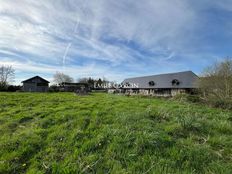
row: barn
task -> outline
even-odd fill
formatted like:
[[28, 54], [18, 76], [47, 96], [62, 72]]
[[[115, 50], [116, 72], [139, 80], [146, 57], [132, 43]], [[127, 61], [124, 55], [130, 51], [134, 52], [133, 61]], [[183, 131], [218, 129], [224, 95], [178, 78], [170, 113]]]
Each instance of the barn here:
[[157, 96], [175, 96], [176, 94], [183, 93], [191, 93], [195, 91], [198, 87], [197, 81], [198, 83], [199, 78], [196, 74], [191, 71], [185, 71], [183, 72], [178, 72], [174, 73], [162, 74], [147, 76], [131, 78], [126, 79], [122, 82], [124, 87], [123, 88], [125, 93], [134, 94], [152, 95]]
[[48, 90], [49, 84], [50, 82], [39, 76], [35, 76], [35, 77], [30, 78], [26, 80], [22, 81], [23, 85], [23, 91], [26, 92], [47, 92]]

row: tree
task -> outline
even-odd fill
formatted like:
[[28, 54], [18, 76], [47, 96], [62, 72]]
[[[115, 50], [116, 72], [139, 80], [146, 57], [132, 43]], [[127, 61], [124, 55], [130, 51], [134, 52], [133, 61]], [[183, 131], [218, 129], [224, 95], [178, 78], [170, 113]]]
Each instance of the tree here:
[[14, 81], [14, 77], [15, 71], [12, 67], [13, 66], [6, 66], [2, 65], [1, 67], [0, 65], [0, 90], [2, 90], [6, 89], [10, 82]]
[[82, 78], [77, 81], [80, 83], [88, 83], [88, 84], [90, 88], [94, 88], [94, 86], [95, 80], [93, 78], [89, 77], [90, 78]]
[[204, 99], [209, 100], [215, 100], [226, 101], [231, 99], [232, 95], [232, 59], [227, 59], [222, 62], [218, 62], [207, 68], [205, 70], [199, 84], [201, 91], [202, 89]]
[[96, 79], [89, 77], [90, 78], [83, 77], [85, 78], [81, 78], [77, 80], [79, 83], [88, 83], [91, 88], [93, 88], [97, 86], [99, 86], [99, 87], [103, 85], [104, 84], [110, 82], [105, 78], [103, 76], [103, 81], [101, 78], [97, 79]]
[[94, 88], [94, 84], [95, 80], [93, 78], [89, 77], [88, 82], [89, 86], [92, 88]]
[[85, 78], [80, 78], [76, 81], [79, 83], [88, 83], [88, 78], [84, 77]]
[[103, 83], [102, 79], [100, 78], [99, 78], [96, 83], [98, 83], [96, 84], [101, 86]]
[[56, 72], [53, 77], [53, 79], [56, 84], [60, 85], [65, 82], [68, 83], [72, 83], [74, 81], [73, 78], [68, 75], [64, 74], [60, 72]]

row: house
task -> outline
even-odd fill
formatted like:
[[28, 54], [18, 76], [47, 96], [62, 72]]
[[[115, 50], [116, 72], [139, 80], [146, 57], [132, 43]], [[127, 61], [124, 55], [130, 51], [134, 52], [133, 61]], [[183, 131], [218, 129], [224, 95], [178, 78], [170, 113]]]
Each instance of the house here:
[[175, 96], [176, 94], [183, 93], [191, 93], [198, 88], [197, 82], [199, 78], [198, 76], [191, 71], [186, 71], [182, 72], [172, 73], [155, 75], [140, 77], [130, 78], [126, 79], [122, 82], [124, 91], [125, 93], [134, 94], [152, 95], [157, 96]]
[[23, 91], [26, 92], [46, 92], [48, 91], [48, 87], [50, 82], [46, 80], [39, 76], [34, 76], [36, 77], [33, 77], [29, 79], [22, 81], [23, 85]]
[[61, 91], [70, 92], [75, 92], [79, 94], [79, 93], [82, 94], [86, 94], [90, 91], [90, 87], [88, 83], [70, 83], [64, 82], [60, 84], [60, 89]]

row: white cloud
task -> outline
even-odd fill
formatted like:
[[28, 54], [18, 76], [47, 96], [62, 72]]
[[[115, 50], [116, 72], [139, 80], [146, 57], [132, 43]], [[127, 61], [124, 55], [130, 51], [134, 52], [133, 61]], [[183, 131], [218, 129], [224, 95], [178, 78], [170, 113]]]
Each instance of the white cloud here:
[[[34, 54], [39, 54], [43, 53], [46, 57], [50, 57], [55, 54], [60, 56], [61, 47], [65, 47], [63, 43], [56, 40], [53, 36], [68, 40], [75, 40], [73, 33], [74, 27], [78, 36], [88, 40], [95, 40], [99, 41], [100, 37], [109, 36], [121, 40], [132, 40], [139, 43], [144, 47], [154, 49], [157, 45], [165, 40], [170, 43], [180, 35], [185, 30], [186, 26], [190, 27], [194, 18], [194, 14], [184, 1], [176, 0], [171, 1], [165, 0], [154, 1], [148, 0], [143, 2], [139, 1], [111, 1], [107, 0], [95, 1], [32, 1], [25, 0], [19, 1], [14, 1], [2, 0], [0, 10], [1, 14], [6, 17], [1, 18], [0, 25], [0, 32], [4, 33], [3, 44], [14, 46], [21, 51], [30, 52]], [[104, 56], [108, 56], [110, 60], [113, 58], [108, 55], [105, 55], [105, 47], [99, 47], [99, 45], [93, 45], [102, 51]], [[114, 46], [113, 50], [109, 48], [110, 52], [117, 53], [118, 49]], [[78, 21], [78, 28], [75, 27]], [[180, 40], [184, 38], [178, 38]], [[109, 45], [108, 47], [113, 47]]]
[[[136, 0], [92, 0], [88, 1], [82, 0], [42, 0], [38, 1], [24, 0], [17, 1], [13, 0], [0, 0], [0, 54], [3, 53], [7, 58], [8, 63], [12, 62], [17, 69], [27, 72], [46, 72], [50, 73], [62, 68], [65, 60], [67, 66], [65, 69], [68, 73], [75, 74], [82, 72], [88, 74], [95, 73], [101, 75], [108, 72], [112, 77], [115, 71], [114, 67], [122, 67], [127, 68], [136, 67], [139, 72], [146, 71], [146, 69], [157, 69], [161, 72], [160, 66], [165, 66], [171, 64], [171, 68], [166, 68], [172, 70], [182, 68], [183, 64], [177, 61], [175, 66], [171, 61], [175, 57], [191, 54], [194, 54], [193, 47], [201, 47], [196, 31], [199, 27], [201, 19], [198, 10], [206, 7], [201, 4], [210, 4], [208, 0], [194, 2], [182, 0], [146, 0], [142, 1]], [[69, 65], [77, 60], [87, 58], [92, 60], [93, 67], [89, 65]], [[231, 5], [230, 0], [226, 0], [215, 3], [210, 3], [224, 9], [226, 3]], [[27, 68], [24, 69], [20, 68], [24, 63], [19, 57], [24, 57], [24, 61], [27, 60]], [[109, 67], [103, 67], [100, 63], [96, 64], [97, 61], [103, 61], [109, 63]], [[126, 73], [121, 73], [121, 75], [117, 75], [116, 80], [120, 78]], [[150, 54], [143, 54], [142, 50]], [[3, 58], [1, 58], [0, 63], [3, 62]], [[120, 69], [118, 69], [117, 74], [119, 73]], [[45, 65], [46, 61], [49, 65]], [[149, 64], [151, 68], [147, 67]], [[185, 58], [191, 58], [191, 56]]]

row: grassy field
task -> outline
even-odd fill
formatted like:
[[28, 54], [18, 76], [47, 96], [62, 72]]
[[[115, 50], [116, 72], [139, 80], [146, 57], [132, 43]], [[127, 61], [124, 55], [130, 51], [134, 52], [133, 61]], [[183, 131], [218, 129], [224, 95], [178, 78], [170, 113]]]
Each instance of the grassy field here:
[[49, 93], [45, 94], [19, 93], [0, 93], [0, 173], [105, 173], [115, 173], [120, 174], [129, 173], [197, 173], [232, 173], [232, 114], [231, 112], [188, 103], [182, 103], [170, 100], [139, 97], [132, 97], [104, 94], [92, 94], [88, 96], [76, 96], [72, 93]]

